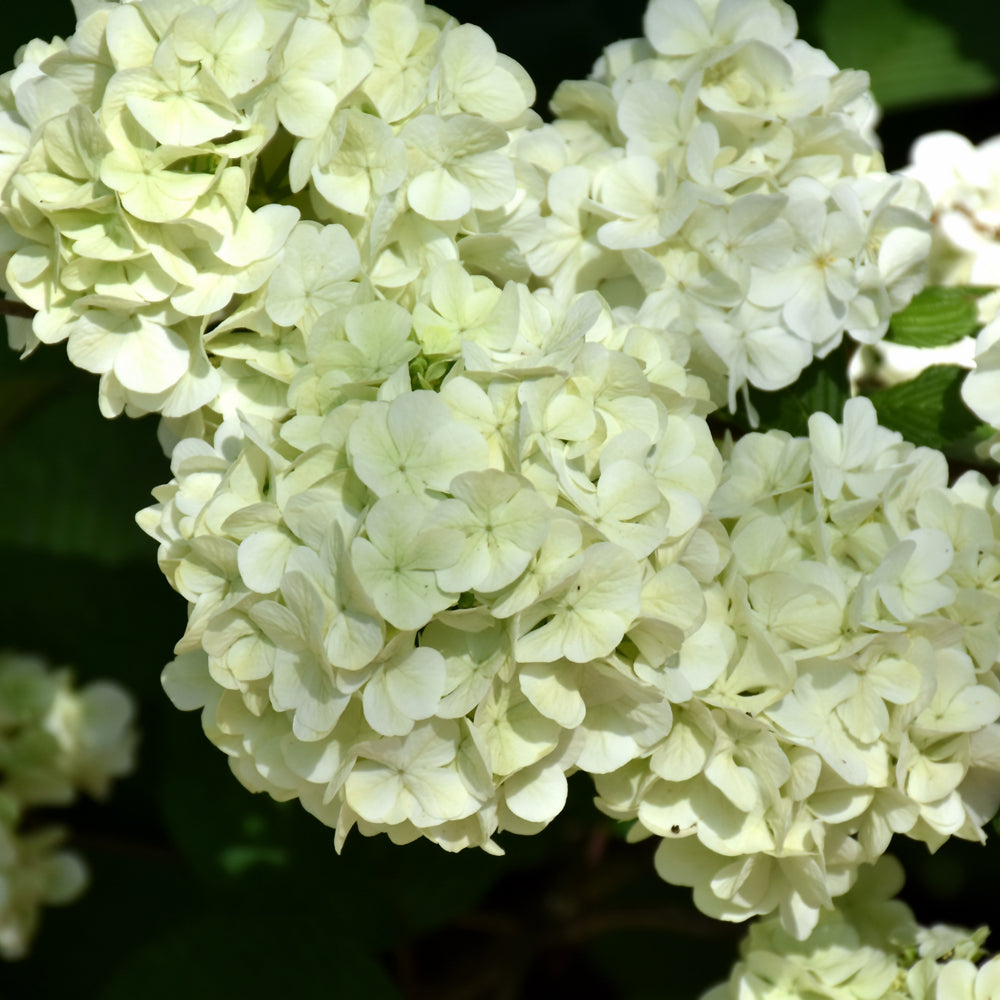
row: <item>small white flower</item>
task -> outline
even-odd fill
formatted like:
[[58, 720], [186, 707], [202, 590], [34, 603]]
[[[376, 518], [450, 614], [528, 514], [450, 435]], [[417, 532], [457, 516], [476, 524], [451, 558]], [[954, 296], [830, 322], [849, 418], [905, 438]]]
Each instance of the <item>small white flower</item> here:
[[445, 118], [425, 114], [408, 122], [400, 134], [410, 153], [411, 177], [407, 187], [407, 199], [414, 211], [433, 221], [459, 220], [472, 209], [490, 210], [498, 208], [513, 197], [515, 190], [513, 170], [509, 159], [496, 151], [506, 144], [507, 136], [503, 129], [482, 119], [460, 114]]
[[438, 612], [452, 604], [457, 599], [457, 591], [444, 589], [435, 571], [452, 569], [460, 557], [464, 540], [460, 532], [451, 529], [425, 526], [425, 507], [416, 497], [400, 494], [383, 496], [372, 508], [365, 520], [366, 538], [355, 538], [351, 544], [351, 561], [360, 581], [381, 615], [391, 624], [402, 630], [420, 629]]

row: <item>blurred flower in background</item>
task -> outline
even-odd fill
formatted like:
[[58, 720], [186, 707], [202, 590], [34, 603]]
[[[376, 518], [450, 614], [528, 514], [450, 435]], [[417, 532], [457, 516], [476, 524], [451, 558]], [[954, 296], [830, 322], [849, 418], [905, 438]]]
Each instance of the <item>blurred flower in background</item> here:
[[133, 771], [137, 736], [133, 701], [121, 685], [99, 680], [76, 689], [68, 669], [52, 670], [41, 658], [4, 651], [0, 655], [0, 954], [7, 959], [22, 958], [28, 953], [44, 905], [60, 905], [74, 901], [86, 887], [87, 869], [79, 855], [62, 847], [68, 832], [46, 822], [59, 813], [53, 807], [70, 807], [81, 792], [102, 801], [108, 798], [114, 780]]

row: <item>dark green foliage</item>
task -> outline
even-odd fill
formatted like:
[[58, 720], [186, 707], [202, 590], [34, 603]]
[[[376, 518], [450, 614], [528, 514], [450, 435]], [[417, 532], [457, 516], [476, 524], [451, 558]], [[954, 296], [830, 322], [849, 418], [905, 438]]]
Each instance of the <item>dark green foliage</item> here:
[[975, 445], [992, 433], [965, 405], [961, 397], [961, 386], [967, 370], [956, 365], [933, 365], [909, 381], [871, 394], [880, 423], [903, 434], [905, 438], [915, 444], [943, 450], [954, 461], [976, 463]]
[[23, 361], [6, 349], [0, 352], [0, 468], [16, 470], [16, 478], [5, 477], [6, 488], [0, 492], [0, 545], [40, 550], [51, 554], [81, 557], [110, 565], [153, 558], [156, 546], [134, 523], [135, 511], [151, 502], [150, 487], [169, 478], [169, 465], [156, 440], [155, 421], [107, 420], [98, 412], [94, 377], [67, 364], [60, 348], [40, 349]]
[[978, 8], [982, 18], [991, 8], [977, 2], [950, 5], [915, 3], [908, 0], [879, 0], [878, 4], [864, 0], [826, 0], [817, 26], [827, 53], [840, 65], [866, 69], [870, 74], [873, 91], [882, 106], [887, 109], [914, 105], [930, 101], [941, 102], [972, 97], [994, 91], [1000, 78], [995, 53], [988, 56], [979, 48], [966, 45], [967, 35], [960, 30], [969, 23], [961, 14], [961, 7]]

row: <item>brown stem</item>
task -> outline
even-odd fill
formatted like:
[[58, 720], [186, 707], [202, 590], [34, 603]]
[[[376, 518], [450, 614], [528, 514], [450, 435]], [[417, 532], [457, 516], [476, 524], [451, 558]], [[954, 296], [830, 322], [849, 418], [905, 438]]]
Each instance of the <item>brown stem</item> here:
[[982, 220], [976, 215], [974, 210], [961, 203], [957, 203], [940, 210], [935, 210], [931, 216], [931, 224], [940, 224], [941, 214], [947, 211], [954, 211], [965, 216], [973, 229], [987, 238], [996, 241], [1000, 240], [1000, 228], [990, 225]]
[[25, 303], [19, 301], [8, 299], [0, 299], [0, 315], [6, 315], [28, 319], [32, 319], [36, 315], [37, 311]]

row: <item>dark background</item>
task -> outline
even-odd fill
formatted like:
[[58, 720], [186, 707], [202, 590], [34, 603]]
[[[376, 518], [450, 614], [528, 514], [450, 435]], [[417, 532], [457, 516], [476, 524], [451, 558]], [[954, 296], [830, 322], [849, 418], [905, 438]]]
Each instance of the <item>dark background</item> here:
[[[74, 665], [81, 680], [110, 676], [129, 686], [140, 703], [142, 742], [140, 771], [119, 785], [109, 805], [83, 802], [67, 816], [74, 846], [88, 858], [94, 883], [80, 903], [46, 910], [33, 953], [21, 963], [0, 963], [0, 999], [124, 1000], [193, 997], [330, 997], [530, 1000], [572, 990], [584, 998], [691, 1000], [727, 974], [743, 929], [703, 919], [692, 907], [688, 892], [663, 885], [651, 869], [652, 844], [625, 846], [619, 829], [594, 813], [588, 778], [574, 777], [568, 810], [540, 836], [499, 838], [509, 853], [501, 859], [470, 851], [453, 857], [424, 842], [401, 848], [352, 834], [341, 857], [333, 851], [333, 834], [294, 804], [279, 805], [244, 791], [230, 775], [224, 759], [201, 735], [197, 718], [172, 709], [157, 678], [184, 626], [185, 602], [169, 589], [155, 565], [155, 547], [131, 521], [154, 485], [170, 478], [151, 419], [103, 421], [96, 408], [97, 380], [68, 366], [61, 348], [48, 348], [24, 362], [0, 350], [0, 643]], [[1000, 70], [991, 5], [923, 0], [804, 0], [796, 5], [805, 38], [824, 47], [839, 65], [868, 69], [885, 111], [882, 133], [889, 167], [902, 166], [913, 138], [932, 129], [953, 128], [978, 141], [1000, 131], [996, 85]], [[460, 0], [448, 12], [479, 24], [537, 80], [541, 111], [559, 80], [585, 76], [604, 43], [640, 34], [643, 4], [634, 0], [485, 4]], [[1000, 878], [1000, 853], [991, 845], [949, 844], [933, 857], [917, 845], [898, 845], [908, 873], [907, 899], [924, 922], [948, 921], [974, 925], [991, 919]], [[5, 9], [1, 66], [10, 66], [17, 43], [73, 31], [70, 3], [40, 0]]]

